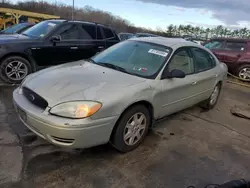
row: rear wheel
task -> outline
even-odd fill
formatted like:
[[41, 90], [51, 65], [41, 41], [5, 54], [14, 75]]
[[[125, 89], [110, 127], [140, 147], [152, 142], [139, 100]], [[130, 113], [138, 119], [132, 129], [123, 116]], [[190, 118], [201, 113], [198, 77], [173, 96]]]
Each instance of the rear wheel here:
[[2, 61], [0, 65], [0, 78], [4, 81], [8, 83], [15, 84], [21, 83], [24, 78], [33, 71], [30, 63], [25, 59], [23, 57], [17, 56], [9, 56]]
[[122, 152], [127, 152], [132, 150], [139, 146], [143, 141], [148, 131], [149, 126], [151, 122], [151, 117], [149, 111], [145, 106], [141, 105], [137, 105], [128, 109], [122, 116], [117, 124], [117, 125], [113, 133], [111, 140], [112, 145], [118, 150]]
[[221, 83], [218, 83], [214, 88], [212, 93], [210, 97], [205, 101], [204, 102], [202, 105], [203, 108], [208, 109], [212, 109], [216, 104], [220, 95], [221, 87]]
[[248, 64], [244, 65], [243, 65], [239, 67], [237, 72], [237, 76], [243, 80], [248, 81], [250, 81], [250, 65], [246, 65]]

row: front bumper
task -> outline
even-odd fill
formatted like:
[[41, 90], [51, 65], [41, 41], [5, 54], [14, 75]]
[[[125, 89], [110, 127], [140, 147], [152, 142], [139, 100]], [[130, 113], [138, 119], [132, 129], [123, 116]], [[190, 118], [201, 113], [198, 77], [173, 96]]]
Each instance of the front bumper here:
[[23, 95], [18, 93], [19, 87], [13, 93], [13, 102], [20, 119], [29, 129], [42, 138], [48, 141], [53, 144], [60, 146], [72, 148], [86, 148], [103, 144], [107, 143], [109, 141], [112, 130], [119, 116], [115, 116], [99, 119], [94, 120], [90, 118], [81, 119], [79, 120], [64, 118], [51, 115], [48, 113], [48, 109], [44, 110], [37, 107], [28, 101]]

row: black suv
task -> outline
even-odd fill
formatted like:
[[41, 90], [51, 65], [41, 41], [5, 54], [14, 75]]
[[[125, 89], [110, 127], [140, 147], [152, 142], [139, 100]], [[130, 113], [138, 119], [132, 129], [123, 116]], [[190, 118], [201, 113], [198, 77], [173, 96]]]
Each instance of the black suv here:
[[121, 41], [113, 29], [103, 25], [94, 23], [77, 21], [55, 20], [48, 20], [39, 23], [19, 35], [0, 35], [0, 78], [7, 83], [20, 83], [28, 74], [40, 69], [46, 67], [89, 58], [99, 52]]

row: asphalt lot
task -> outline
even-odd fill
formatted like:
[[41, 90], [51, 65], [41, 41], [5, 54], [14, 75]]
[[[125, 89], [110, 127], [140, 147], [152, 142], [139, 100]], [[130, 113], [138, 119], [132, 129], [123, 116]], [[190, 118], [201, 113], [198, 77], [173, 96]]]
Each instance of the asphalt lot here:
[[244, 178], [250, 179], [250, 164], [249, 160], [250, 152], [250, 120], [245, 119], [234, 116], [230, 113], [230, 109], [236, 105], [241, 105], [245, 106], [250, 104], [250, 89], [235, 85], [230, 84], [226, 84], [223, 89], [220, 99], [216, 107], [210, 111], [205, 111], [198, 107], [193, 107], [180, 113], [173, 115], [158, 123], [149, 134], [144, 142], [138, 149], [126, 154], [119, 153], [108, 145], [100, 146], [84, 150], [67, 150], [53, 146], [37, 137], [26, 129], [18, 119], [12, 107], [12, 88], [2, 87], [0, 89], [0, 187], [37, 188], [62, 188], [66, 187], [89, 188], [114, 188], [134, 188], [151, 187], [184, 188], [191, 184], [201, 188], [210, 183], [222, 183], [233, 179]]

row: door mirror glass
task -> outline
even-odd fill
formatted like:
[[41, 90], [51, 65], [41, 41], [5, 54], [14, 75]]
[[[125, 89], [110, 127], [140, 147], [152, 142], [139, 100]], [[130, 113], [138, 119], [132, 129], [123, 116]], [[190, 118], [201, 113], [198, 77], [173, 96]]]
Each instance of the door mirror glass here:
[[53, 42], [57, 42], [61, 40], [61, 37], [59, 35], [55, 35], [51, 37], [51, 41]]
[[170, 76], [172, 78], [185, 78], [185, 73], [181, 70], [175, 69], [171, 71]]
[[162, 77], [161, 79], [172, 78], [185, 78], [186, 75], [185, 74], [182, 70], [175, 69], [170, 72], [166, 71], [163, 72]]

